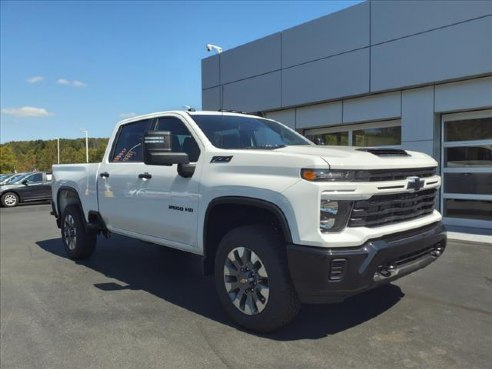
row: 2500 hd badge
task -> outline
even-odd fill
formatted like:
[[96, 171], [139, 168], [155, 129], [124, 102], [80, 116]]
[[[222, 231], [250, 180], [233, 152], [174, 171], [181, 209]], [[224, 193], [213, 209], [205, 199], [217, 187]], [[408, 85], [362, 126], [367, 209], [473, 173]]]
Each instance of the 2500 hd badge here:
[[169, 208], [171, 210], [175, 210], [179, 211], [193, 213], [194, 210], [195, 209], [186, 207], [186, 208], [181, 206], [169, 205], [168, 209]]

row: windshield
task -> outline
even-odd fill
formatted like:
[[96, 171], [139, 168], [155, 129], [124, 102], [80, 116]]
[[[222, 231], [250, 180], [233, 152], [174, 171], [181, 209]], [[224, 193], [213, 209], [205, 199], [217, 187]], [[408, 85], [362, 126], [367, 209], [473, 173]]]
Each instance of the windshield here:
[[14, 174], [6, 174], [8, 175], [4, 175], [1, 179], [2, 183], [6, 182], [8, 179], [16, 175]]
[[311, 145], [312, 143], [300, 135], [278, 123], [264, 119], [244, 116], [218, 115], [191, 115], [194, 120], [207, 137], [212, 144], [216, 147], [224, 149], [273, 149], [283, 147], [290, 145]]
[[7, 184], [15, 184], [22, 180], [23, 178], [28, 176], [30, 174], [28, 173], [24, 173], [22, 174], [18, 174], [11, 177], [4, 183]]

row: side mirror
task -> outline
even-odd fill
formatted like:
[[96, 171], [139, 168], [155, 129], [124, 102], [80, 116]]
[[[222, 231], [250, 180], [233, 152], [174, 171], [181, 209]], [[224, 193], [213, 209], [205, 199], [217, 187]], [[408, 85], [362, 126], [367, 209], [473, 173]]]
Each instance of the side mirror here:
[[143, 140], [143, 153], [144, 163], [148, 165], [163, 165], [170, 166], [174, 164], [189, 164], [189, 158], [187, 153], [177, 152], [172, 152], [172, 145], [170, 131], [149, 131], [145, 133]]
[[181, 177], [188, 178], [192, 177], [195, 171], [196, 165], [197, 164], [194, 163], [190, 164], [180, 164], [177, 169], [178, 173]]
[[28, 185], [28, 180], [26, 179], [24, 179], [21, 183], [26, 186]]

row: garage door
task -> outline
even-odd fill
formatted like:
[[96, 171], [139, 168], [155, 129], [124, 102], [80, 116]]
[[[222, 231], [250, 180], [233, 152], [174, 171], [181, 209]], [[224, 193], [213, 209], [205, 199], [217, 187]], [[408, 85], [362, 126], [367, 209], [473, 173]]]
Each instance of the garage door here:
[[443, 115], [442, 122], [442, 173], [443, 183], [441, 201], [441, 207], [445, 223], [450, 225], [485, 228], [492, 228], [492, 110]]

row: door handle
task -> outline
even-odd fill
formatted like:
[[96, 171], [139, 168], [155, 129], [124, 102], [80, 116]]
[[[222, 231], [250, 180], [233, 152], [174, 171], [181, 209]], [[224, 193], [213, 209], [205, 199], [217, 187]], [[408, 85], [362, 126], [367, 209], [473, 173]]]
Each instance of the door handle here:
[[100, 172], [100, 177], [103, 178], [107, 178], [109, 177], [109, 173], [107, 172], [102, 172], [101, 174]]
[[141, 179], [147, 179], [147, 180], [152, 178], [152, 175], [150, 173], [146, 172], [144, 173], [142, 173], [138, 175], [138, 178]]

